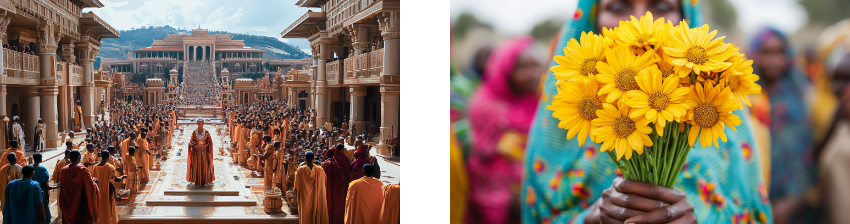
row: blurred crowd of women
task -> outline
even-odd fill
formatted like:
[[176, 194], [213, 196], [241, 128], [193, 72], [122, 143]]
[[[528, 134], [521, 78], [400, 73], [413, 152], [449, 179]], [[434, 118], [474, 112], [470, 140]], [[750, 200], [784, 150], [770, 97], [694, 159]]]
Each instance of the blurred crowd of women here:
[[[618, 21], [649, 12], [677, 23], [683, 19], [696, 26], [703, 24], [699, 4], [697, 0], [579, 0], [576, 14], [566, 21], [560, 32], [549, 44], [548, 61], [539, 61], [531, 49], [535, 40], [528, 36], [510, 38], [495, 46], [482, 46], [474, 55], [469, 66], [451, 64], [451, 223], [600, 223], [621, 222], [640, 214], [643, 221], [656, 222], [692, 220], [705, 223], [850, 223], [850, 212], [841, 212], [850, 206], [850, 138], [850, 19], [829, 26], [815, 43], [797, 53], [785, 33], [768, 27], [752, 34], [750, 43], [734, 43], [747, 49], [746, 56], [754, 61], [754, 73], [760, 76], [761, 94], [750, 96], [753, 106], [735, 113], [745, 121], [734, 131], [726, 128], [727, 142], [701, 150], [692, 150], [675, 185], [676, 189], [666, 193], [657, 193], [658, 198], [639, 193], [658, 189], [638, 184], [622, 184], [619, 172], [607, 156], [599, 156], [599, 145], [591, 142], [579, 148], [576, 139], [566, 140], [566, 130], [558, 128], [558, 121], [546, 107], [557, 92], [550, 68], [555, 64], [551, 55], [562, 55], [567, 42], [585, 32], [616, 26]], [[664, 201], [665, 194], [682, 197], [693, 209], [659, 212], [660, 208], [641, 206], [653, 200]]]

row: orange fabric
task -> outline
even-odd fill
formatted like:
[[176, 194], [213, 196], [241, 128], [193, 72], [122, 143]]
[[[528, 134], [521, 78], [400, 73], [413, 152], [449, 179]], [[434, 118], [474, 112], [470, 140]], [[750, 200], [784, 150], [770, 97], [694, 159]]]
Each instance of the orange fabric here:
[[360, 177], [362, 178], [352, 181], [349, 185], [348, 195], [346, 199], [345, 220], [345, 224], [368, 224], [379, 223], [380, 221], [382, 205], [384, 200], [382, 187], [383, 183], [379, 180], [372, 177]]
[[239, 148], [239, 161], [243, 164], [247, 164], [247, 160], [249, 152], [247, 152], [248, 148], [249, 129], [248, 128], [240, 127], [239, 130], [240, 130], [239, 135], [238, 150]]
[[296, 172], [295, 187], [297, 192], [299, 219], [299, 224], [325, 224], [329, 222], [326, 197], [326, 178], [323, 168], [319, 166], [313, 166], [312, 169], [306, 165], [301, 165]]
[[[122, 141], [121, 146], [120, 145], [122, 151], [121, 152], [122, 161], [127, 161], [127, 154], [129, 147], [129, 146], [136, 145], [135, 139], [129, 139], [129, 138]], [[126, 174], [129, 171], [127, 167], [123, 167], [123, 169], [122, 173]]]
[[400, 224], [400, 185], [396, 184], [389, 184], [382, 187], [384, 199], [383, 204], [381, 211], [381, 215], [380, 224]]
[[265, 160], [263, 176], [264, 176], [264, 189], [269, 189], [273, 187], [273, 180], [277, 162], [275, 149], [272, 144], [267, 144], [264, 150], [263, 157]]
[[113, 185], [115, 176], [115, 167], [107, 163], [102, 166], [96, 165], [92, 167], [92, 175], [99, 180], [97, 184], [96, 184], [100, 192], [100, 199], [98, 204], [100, 209], [99, 223], [108, 224], [114, 224], [118, 223], [118, 216], [116, 206], [114, 185], [112, 191], [110, 191], [110, 185]]
[[98, 204], [100, 200], [100, 193], [89, 172], [83, 164], [70, 164], [62, 169], [61, 181], [62, 185], [60, 189], [59, 198], [59, 206], [62, 213], [63, 222], [67, 224], [84, 223], [92, 223], [98, 221], [99, 217], [100, 208]]
[[12, 165], [5, 164], [0, 170], [0, 192], [4, 192], [0, 197], [0, 201], [3, 204], [0, 204], [0, 210], [2, 210], [6, 203], [5, 196], [5, 192], [7, 184], [13, 180], [23, 178], [23, 174], [21, 173], [21, 169], [20, 167], [15, 170]]
[[138, 170], [138, 177], [140, 181], [145, 181], [149, 180], [148, 169], [149, 171], [148, 156], [147, 152], [150, 148], [149, 142], [145, 139], [138, 139], [137, 142], [139, 146], [134, 155], [139, 166], [143, 166], [143, 168]]
[[[189, 145], [187, 165], [188, 169], [186, 177], [188, 181], [197, 185], [206, 185], [214, 181], [213, 158], [213, 145], [210, 133], [205, 130], [196, 129], [191, 135], [191, 139]], [[201, 133], [197, 131], [204, 131], [204, 136], [202, 139], [196, 138], [196, 133]], [[200, 140], [206, 143], [204, 144], [199, 144]]]
[[26, 157], [25, 153], [20, 150], [17, 149], [13, 150], [11, 148], [6, 151], [5, 151], [0, 158], [0, 167], [1, 167], [9, 163], [9, 162], [6, 158], [9, 153], [15, 153], [16, 155], [16, 162], [17, 164], [22, 166], [22, 167], [27, 165]]

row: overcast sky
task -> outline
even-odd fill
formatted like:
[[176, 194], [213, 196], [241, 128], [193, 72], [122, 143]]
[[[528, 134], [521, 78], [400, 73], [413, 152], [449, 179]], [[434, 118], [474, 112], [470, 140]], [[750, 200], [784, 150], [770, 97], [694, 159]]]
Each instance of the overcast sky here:
[[[116, 29], [127, 30], [144, 26], [161, 26], [168, 25], [185, 29], [197, 28], [199, 24], [202, 28], [214, 31], [225, 31], [275, 37], [298, 47], [308, 54], [311, 54], [307, 39], [286, 39], [280, 38], [280, 33], [309, 9], [295, 6], [296, 0], [241, 0], [237, 1], [229, 0], [99, 0], [104, 4], [104, 8], [86, 8], [84, 12], [92, 11]], [[321, 11], [317, 8], [310, 8], [314, 11]]]
[[[569, 18], [575, 11], [577, 0], [544, 0], [519, 2], [512, 0], [451, 0], [451, 15], [454, 20], [463, 12], [472, 12], [479, 19], [491, 24], [497, 29], [509, 34], [528, 33], [533, 25], [550, 18]], [[737, 25], [744, 30], [755, 30], [765, 25], [771, 25], [787, 33], [794, 33], [807, 23], [808, 19], [807, 13], [797, 0], [728, 0], [736, 9], [738, 18]]]

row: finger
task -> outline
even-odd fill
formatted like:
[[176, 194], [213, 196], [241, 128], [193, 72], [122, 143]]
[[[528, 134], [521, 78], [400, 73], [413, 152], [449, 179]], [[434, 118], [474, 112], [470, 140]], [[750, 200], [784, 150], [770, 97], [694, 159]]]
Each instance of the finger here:
[[684, 216], [689, 213], [693, 214], [693, 207], [685, 200], [681, 200], [673, 205], [652, 211], [648, 213], [639, 215], [632, 217], [625, 221], [625, 223], [641, 224], [648, 223], [666, 223], [680, 218]]
[[610, 200], [612, 204], [618, 206], [630, 209], [633, 209], [645, 212], [649, 212], [657, 209], [665, 207], [671, 205], [661, 201], [650, 199], [634, 194], [623, 194], [614, 190], [610, 193]]
[[694, 213], [689, 213], [689, 214], [682, 217], [678, 219], [671, 222], [669, 223], [676, 224], [693, 224], [698, 223]]
[[[622, 207], [612, 204], [610, 200], [607, 200], [607, 197], [604, 197], [600, 206], [600, 216], [604, 215], [617, 220], [622, 221], [640, 214], [645, 214], [646, 212], [636, 210]], [[609, 189], [605, 191], [614, 191]]]
[[600, 223], [605, 224], [622, 224], [623, 222], [622, 220], [618, 220], [610, 217], [604, 214], [600, 213], [599, 217]]
[[650, 199], [659, 200], [668, 204], [672, 204], [685, 199], [685, 195], [683, 192], [648, 183], [617, 178], [614, 181], [612, 185], [618, 192], [626, 194], [636, 194]]

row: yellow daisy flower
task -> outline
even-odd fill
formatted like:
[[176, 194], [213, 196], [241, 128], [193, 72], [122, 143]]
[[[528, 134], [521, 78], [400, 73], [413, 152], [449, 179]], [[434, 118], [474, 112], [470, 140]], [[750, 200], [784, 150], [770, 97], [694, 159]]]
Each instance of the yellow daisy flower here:
[[731, 90], [722, 83], [717, 84], [716, 86], [709, 83], [704, 86], [700, 83], [695, 83], [687, 97], [687, 103], [692, 108], [688, 114], [688, 123], [693, 125], [690, 130], [688, 139], [691, 146], [695, 145], [695, 141], [699, 138], [703, 148], [710, 146], [712, 142], [719, 148], [717, 140], [718, 136], [723, 142], [727, 142], [727, 138], [724, 131], [724, 125], [736, 131], [735, 127], [743, 124], [740, 118], [731, 112], [739, 108], [733, 101], [731, 94]]
[[689, 106], [684, 101], [689, 91], [689, 87], [679, 87], [679, 76], [670, 76], [662, 80], [662, 75], [658, 69], [648, 69], [649, 72], [645, 72], [637, 77], [637, 83], [641, 89], [627, 92], [628, 99], [627, 102], [628, 106], [636, 109], [632, 110], [629, 116], [633, 118], [638, 117], [645, 117], [647, 121], [655, 123], [657, 132], [663, 136], [663, 129], [668, 121], [673, 121], [677, 118], [686, 115]]
[[584, 81], [580, 82], [564, 81], [557, 81], [558, 93], [554, 98], [551, 105], [546, 107], [554, 112], [552, 116], [560, 120], [558, 127], [568, 130], [567, 139], [570, 140], [578, 134], [579, 146], [583, 146], [588, 135], [596, 127], [591, 125], [591, 121], [599, 116], [595, 113], [602, 108], [602, 97], [597, 95], [598, 87], [598, 83], [593, 77], [589, 77]]
[[658, 60], [653, 49], [640, 56], [633, 54], [629, 47], [624, 45], [619, 45], [605, 53], [605, 57], [607, 62], [597, 63], [597, 69], [600, 73], [597, 78], [598, 82], [606, 84], [600, 90], [599, 94], [609, 94], [606, 98], [606, 102], [611, 103], [621, 98], [627, 91], [639, 89], [635, 80], [635, 76], [642, 70], [649, 68], [653, 68], [657, 69], [657, 65], [655, 64]]
[[647, 125], [643, 118], [631, 118], [627, 115], [633, 110], [624, 104], [620, 104], [620, 109], [609, 103], [603, 103], [603, 109], [597, 112], [598, 118], [591, 121], [592, 125], [599, 126], [590, 133], [595, 136], [598, 143], [602, 143], [600, 150], [601, 152], [612, 150], [616, 152], [618, 160], [624, 156], [627, 160], [631, 158], [633, 150], [642, 155], [644, 146], [652, 146], [653, 142], [648, 135], [652, 132], [652, 128]]
[[[759, 79], [759, 75], [752, 74], [753, 70], [752, 66], [753, 62], [752, 60], [746, 60], [742, 57], [739, 57], [733, 64], [730, 68], [723, 72], [721, 76], [725, 78], [720, 82], [723, 83], [730, 88], [733, 97], [735, 102], [739, 108], [743, 108], [744, 105], [753, 106], [747, 96], [751, 94], [761, 94], [761, 86], [755, 83]], [[745, 104], [741, 104], [742, 100]]]
[[659, 43], [663, 43], [661, 36], [666, 32], [667, 32], [663, 17], [653, 20], [653, 16], [651, 12], [647, 11], [645, 15], [641, 16], [639, 20], [635, 16], [631, 16], [631, 20], [627, 21], [620, 21], [619, 24], [620, 29], [617, 33], [617, 39], [622, 43], [627, 44], [636, 49], [642, 49], [645, 47], [653, 46], [657, 47]]
[[554, 74], [557, 79], [568, 81], [583, 81], [585, 78], [594, 76], [598, 74], [596, 66], [597, 62], [602, 61], [604, 54], [608, 48], [604, 46], [602, 38], [590, 32], [588, 33], [582, 32], [580, 38], [580, 42], [574, 38], [569, 41], [564, 49], [564, 55], [557, 55], [553, 57], [557, 64], [550, 69]]
[[672, 57], [671, 63], [680, 68], [688, 68], [679, 70], [678, 77], [685, 77], [692, 71], [696, 74], [706, 71], [719, 72], [732, 65], [725, 61], [732, 56], [733, 52], [727, 51], [730, 45], [722, 43], [725, 36], [712, 40], [718, 31], [709, 31], [708, 25], [691, 29], [688, 26], [687, 22], [682, 21], [680, 25], [673, 28], [670, 32], [670, 38], [667, 46], [663, 47], [665, 53]]

